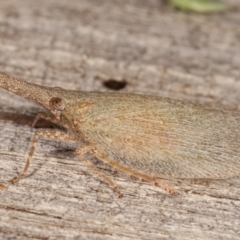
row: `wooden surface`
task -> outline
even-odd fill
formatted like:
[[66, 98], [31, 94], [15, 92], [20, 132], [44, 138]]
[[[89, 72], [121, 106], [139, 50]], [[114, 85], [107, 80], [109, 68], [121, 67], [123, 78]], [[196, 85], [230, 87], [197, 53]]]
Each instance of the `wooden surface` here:
[[[0, 70], [36, 83], [72, 89], [108, 91], [106, 84], [109, 80], [126, 81], [126, 86], [120, 91], [153, 94], [196, 102], [222, 109], [240, 110], [240, 4], [238, 0], [226, 1], [230, 7], [226, 13], [208, 15], [188, 14], [173, 10], [161, 0], [115, 0], [44, 0], [40, 1], [24, 0], [0, 1]], [[46, 139], [41, 139], [38, 144], [28, 177], [4, 190], [0, 191], [0, 239], [234, 239], [240, 239], [240, 176], [220, 181], [166, 181], [179, 192], [178, 196], [169, 195], [160, 188], [118, 172], [95, 159], [91, 159], [102, 170], [116, 182], [125, 197], [119, 200], [114, 191], [95, 174], [74, 157], [72, 146]], [[40, 111], [40, 107], [4, 90], [0, 89], [0, 183], [4, 184], [23, 168], [32, 138], [36, 129], [31, 127], [35, 114]], [[37, 127], [50, 127], [48, 123], [42, 121]]]

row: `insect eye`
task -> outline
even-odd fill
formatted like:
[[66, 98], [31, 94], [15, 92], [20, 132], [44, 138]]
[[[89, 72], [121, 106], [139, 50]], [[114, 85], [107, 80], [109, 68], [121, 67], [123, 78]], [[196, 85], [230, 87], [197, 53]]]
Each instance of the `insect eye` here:
[[51, 108], [53, 108], [55, 110], [61, 111], [65, 109], [65, 103], [63, 99], [58, 97], [52, 97], [49, 102]]

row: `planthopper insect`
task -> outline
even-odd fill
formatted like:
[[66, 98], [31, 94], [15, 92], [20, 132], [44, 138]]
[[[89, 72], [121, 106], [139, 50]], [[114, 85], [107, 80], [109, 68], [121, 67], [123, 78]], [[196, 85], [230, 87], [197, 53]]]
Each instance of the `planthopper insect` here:
[[240, 173], [240, 113], [235, 112], [215, 110], [198, 105], [176, 100], [154, 96], [132, 94], [114, 93], [89, 92], [69, 90], [42, 86], [30, 83], [18, 78], [12, 77], [0, 71], [0, 87], [26, 98], [40, 105], [49, 110], [51, 114], [41, 113], [37, 115], [33, 125], [41, 118], [48, 120], [65, 128], [66, 132], [54, 130], [39, 130], [35, 134], [24, 170], [10, 182], [14, 183], [26, 175], [39, 137], [45, 137], [85, 143], [83, 147], [77, 148], [75, 152], [76, 156], [97, 173], [121, 196], [121, 193], [115, 183], [87, 159], [86, 154], [89, 153], [111, 166], [128, 174], [148, 181], [161, 187], [171, 193], [176, 192], [160, 179], [219, 179], [231, 177]]

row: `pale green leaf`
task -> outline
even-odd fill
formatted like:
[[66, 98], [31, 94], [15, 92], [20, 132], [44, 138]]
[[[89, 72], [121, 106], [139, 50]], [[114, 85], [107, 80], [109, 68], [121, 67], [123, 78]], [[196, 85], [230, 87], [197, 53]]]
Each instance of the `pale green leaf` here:
[[208, 13], [213, 12], [222, 11], [226, 9], [226, 5], [219, 1], [215, 0], [171, 0], [173, 6], [179, 9], [186, 11], [192, 11], [202, 13]]

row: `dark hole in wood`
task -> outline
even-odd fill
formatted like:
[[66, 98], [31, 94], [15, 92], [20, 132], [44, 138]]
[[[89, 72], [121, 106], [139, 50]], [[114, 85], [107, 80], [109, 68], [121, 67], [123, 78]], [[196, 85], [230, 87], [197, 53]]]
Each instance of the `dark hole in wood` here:
[[119, 81], [117, 80], [112, 79], [104, 81], [104, 86], [112, 90], [116, 90], [117, 91], [124, 88], [126, 86], [127, 82], [124, 80]]

